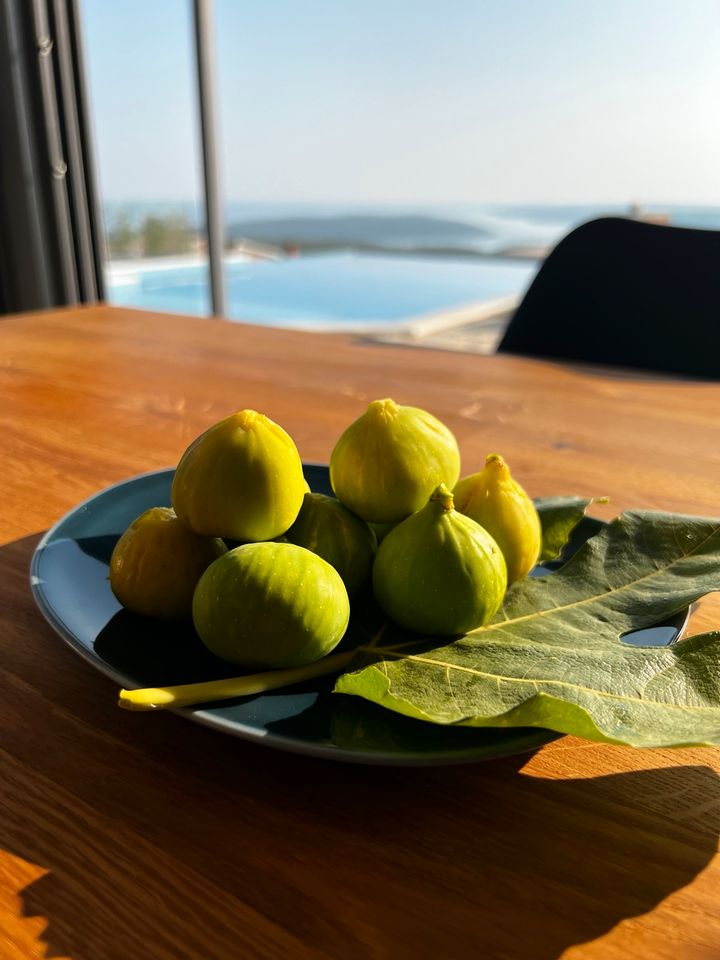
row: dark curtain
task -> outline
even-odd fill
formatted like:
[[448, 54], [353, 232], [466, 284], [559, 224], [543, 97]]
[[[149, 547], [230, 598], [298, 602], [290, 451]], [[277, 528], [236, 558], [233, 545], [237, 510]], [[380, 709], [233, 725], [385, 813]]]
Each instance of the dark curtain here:
[[95, 301], [102, 298], [101, 227], [94, 181], [78, 12], [75, 0], [0, 0], [0, 215], [0, 309], [3, 313]]

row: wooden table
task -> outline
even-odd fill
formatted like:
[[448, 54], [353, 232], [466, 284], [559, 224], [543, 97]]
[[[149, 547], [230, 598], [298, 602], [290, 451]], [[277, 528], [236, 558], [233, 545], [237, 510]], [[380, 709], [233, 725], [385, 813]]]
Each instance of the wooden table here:
[[[0, 319], [0, 717], [0, 957], [69, 957], [75, 960], [225, 958], [479, 958], [521, 960], [720, 957], [720, 861], [716, 856], [720, 817], [720, 752], [713, 750], [635, 751], [563, 738], [530, 756], [443, 770], [366, 768], [305, 759], [234, 740], [171, 715], [130, 714], [116, 709], [116, 688], [67, 649], [35, 610], [28, 588], [28, 564], [41, 532], [90, 492], [127, 476], [174, 463], [192, 437], [230, 411], [248, 406], [264, 411], [292, 433], [304, 458], [326, 460], [339, 433], [374, 398], [386, 396], [426, 407], [456, 431], [467, 471], [478, 468], [487, 452], [500, 450], [531, 493], [607, 494], [613, 499], [606, 516], [630, 505], [716, 515], [720, 510], [720, 386], [590, 372], [512, 357], [489, 358], [373, 345], [344, 336], [303, 334], [101, 307]], [[701, 603], [693, 629], [720, 626], [720, 604], [713, 597]]]

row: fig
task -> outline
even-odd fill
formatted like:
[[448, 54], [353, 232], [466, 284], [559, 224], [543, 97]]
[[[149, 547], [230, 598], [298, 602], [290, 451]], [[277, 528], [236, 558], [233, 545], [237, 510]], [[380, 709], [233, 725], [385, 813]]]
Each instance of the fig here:
[[333, 566], [341, 576], [350, 597], [356, 595], [369, 582], [377, 544], [375, 535], [369, 526], [332, 497], [320, 494], [307, 493], [297, 519], [286, 534], [287, 541], [306, 548], [321, 557]]
[[297, 516], [306, 490], [301, 461], [294, 442], [282, 428], [267, 417], [252, 410], [242, 410], [224, 419], [207, 430], [188, 447], [178, 464], [172, 487], [172, 504], [180, 520], [196, 533], [244, 542], [267, 541], [286, 532]]
[[117, 599], [126, 608], [141, 615], [170, 619], [190, 617], [194, 590], [201, 576], [209, 565], [227, 550], [222, 540], [199, 536], [182, 524], [170, 508], [154, 506], [135, 519], [116, 543], [110, 562], [110, 586]]
[[327, 654], [339, 643], [347, 628], [350, 612], [349, 599], [341, 577], [329, 563], [305, 548], [287, 543], [262, 542], [242, 545], [230, 551], [209, 566], [198, 583], [193, 600], [193, 621], [201, 640], [209, 650], [220, 658], [248, 668], [259, 669], [303, 666], [315, 662]]
[[382, 524], [378, 523], [370, 523], [369, 526], [373, 531], [375, 533], [378, 545], [382, 542], [387, 535], [397, 524], [395, 523], [386, 523]]
[[389, 618], [405, 629], [429, 635], [451, 636], [465, 633], [488, 622], [501, 606], [507, 584], [506, 565], [499, 547], [490, 534], [474, 521], [454, 510], [452, 493], [442, 483], [434, 491], [425, 507], [402, 522], [387, 535], [378, 549], [373, 569], [373, 587], [376, 599]]
[[528, 574], [536, 564], [541, 549], [542, 533], [540, 520], [533, 502], [520, 485], [512, 479], [509, 468], [503, 458], [497, 454], [489, 454], [483, 470], [460, 480], [455, 487], [454, 492], [456, 509], [474, 520], [487, 530], [500, 546], [507, 565], [508, 583], [512, 583]]
[[459, 475], [460, 459], [457, 443], [449, 429], [428, 412], [414, 407], [397, 405], [391, 398], [371, 402], [364, 414], [347, 428], [338, 441], [331, 455], [329, 468], [331, 485], [338, 499], [354, 513], [370, 524], [390, 524], [400, 521], [425, 505], [430, 494], [441, 482], [452, 488]]

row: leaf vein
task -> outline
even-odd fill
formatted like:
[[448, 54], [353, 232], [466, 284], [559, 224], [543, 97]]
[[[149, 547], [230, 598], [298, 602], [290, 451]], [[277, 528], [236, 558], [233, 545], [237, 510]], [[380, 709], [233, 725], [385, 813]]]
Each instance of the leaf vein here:
[[[534, 680], [502, 675], [456, 665], [413, 654], [403, 655], [397, 655], [395, 659], [411, 660], [437, 667], [468, 673], [490, 680], [495, 679], [498, 683], [498, 690], [500, 682], [527, 684], [534, 686], [537, 692], [542, 692], [537, 688], [542, 684], [566, 687], [605, 698], [640, 703], [646, 706], [651, 705], [673, 708], [685, 711], [703, 710], [716, 713], [720, 716], [720, 707], [690, 706], [665, 701], [636, 697], [626, 694], [616, 694], [570, 682], [552, 679], [538, 678]], [[386, 676], [388, 676], [386, 663], [382, 660], [385, 670]]]
[[591, 603], [606, 599], [609, 594], [618, 594], [634, 588], [641, 582], [657, 577], [665, 572], [676, 563], [688, 558], [720, 532], [720, 526], [716, 526], [705, 539], [701, 541], [686, 554], [682, 553], [679, 557], [673, 558], [667, 566], [654, 570], [643, 576], [616, 587], [609, 587], [604, 595], [595, 595], [563, 605], [556, 605], [550, 608], [539, 610], [498, 623], [487, 624], [469, 632], [467, 636], [476, 636], [494, 630], [500, 630], [517, 623], [554, 614], [558, 612], [579, 607]]

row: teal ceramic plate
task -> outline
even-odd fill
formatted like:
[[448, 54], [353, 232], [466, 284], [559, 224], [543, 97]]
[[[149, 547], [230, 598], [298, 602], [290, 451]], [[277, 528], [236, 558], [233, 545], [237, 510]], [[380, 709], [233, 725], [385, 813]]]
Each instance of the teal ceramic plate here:
[[[138, 476], [104, 490], [71, 511], [46, 534], [33, 556], [31, 571], [32, 591], [40, 610], [59, 635], [80, 655], [123, 687], [158, 686], [234, 676], [238, 669], [215, 658], [200, 643], [191, 625], [166, 624], [131, 614], [121, 608], [108, 586], [108, 564], [116, 540], [133, 519], [150, 507], [169, 504], [172, 469]], [[556, 738], [556, 733], [535, 729], [502, 730], [440, 727], [397, 715], [356, 698], [331, 694], [333, 678], [322, 678], [285, 690], [177, 711], [187, 718], [237, 736], [284, 750], [360, 763], [407, 765], [438, 765], [484, 760], [532, 750]], [[313, 491], [331, 494], [326, 466], [306, 465], [306, 476]], [[580, 541], [596, 532], [599, 522], [588, 520], [579, 528]], [[108, 695], [105, 687], [97, 695]]]

